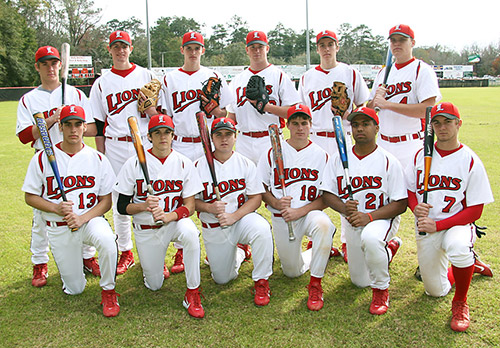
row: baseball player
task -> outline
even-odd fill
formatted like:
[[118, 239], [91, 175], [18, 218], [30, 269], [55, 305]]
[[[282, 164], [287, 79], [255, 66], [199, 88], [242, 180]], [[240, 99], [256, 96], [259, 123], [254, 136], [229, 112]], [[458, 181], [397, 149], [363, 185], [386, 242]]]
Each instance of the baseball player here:
[[[140, 114], [137, 109], [137, 97], [142, 86], [151, 81], [154, 77], [153, 73], [142, 67], [130, 62], [129, 57], [133, 50], [132, 42], [128, 33], [124, 31], [114, 31], [109, 38], [109, 44], [107, 48], [113, 59], [113, 66], [110, 72], [106, 73], [96, 80], [92, 87], [90, 94], [90, 101], [97, 126], [96, 146], [99, 151], [106, 154], [110, 161], [116, 174], [118, 174], [124, 162], [134, 155], [135, 151], [128, 127], [127, 118], [134, 115], [137, 119], [145, 147], [151, 147], [146, 136], [149, 116], [145, 114]], [[130, 217], [119, 214], [116, 210], [116, 204], [113, 204], [113, 217], [115, 232], [118, 237], [118, 247], [121, 253], [117, 268], [117, 274], [122, 274], [135, 264], [132, 249], [133, 245], [131, 237]], [[116, 193], [113, 193], [113, 201], [116, 202], [117, 198]]]
[[123, 166], [118, 176], [115, 189], [119, 194], [117, 210], [122, 214], [133, 215], [134, 234], [137, 248], [143, 272], [145, 286], [153, 291], [160, 290], [164, 280], [164, 261], [167, 249], [171, 241], [177, 241], [182, 243], [184, 247], [184, 252], [187, 288], [183, 303], [189, 314], [196, 318], [201, 318], [205, 315], [200, 300], [199, 286], [200, 282], [200, 247], [197, 227], [189, 217], [194, 213], [195, 201], [194, 195], [202, 190], [202, 184], [192, 162], [186, 157], [171, 148], [171, 144], [174, 132], [174, 125], [172, 120], [168, 115], [159, 114], [150, 118], [148, 137], [152, 144], [152, 148], [146, 151], [146, 158], [154, 195], [148, 195], [143, 173], [136, 156], [129, 159]]
[[[62, 133], [58, 126], [62, 102], [62, 90], [59, 75], [61, 67], [60, 55], [57, 49], [51, 46], [43, 46], [38, 49], [35, 55], [35, 68], [39, 74], [41, 82], [40, 86], [25, 94], [19, 101], [17, 113], [16, 135], [23, 144], [30, 144], [37, 151], [43, 149], [38, 129], [35, 124], [33, 115], [39, 112], [44, 114], [51, 139], [55, 143], [59, 143], [62, 139]], [[34, 265], [33, 271], [32, 286], [39, 287], [46, 285], [48, 273], [47, 268], [49, 246], [45, 223], [39, 210], [34, 209], [31, 240], [32, 261]], [[96, 136], [96, 127], [90, 112], [90, 107], [87, 98], [83, 92], [67, 84], [65, 91], [65, 100], [67, 104], [76, 104], [87, 110], [87, 129], [84, 136]], [[100, 276], [98, 262], [94, 257], [96, 248], [84, 245], [83, 254], [85, 269], [96, 276]]]
[[395, 60], [394, 65], [390, 72], [385, 86], [382, 84], [386, 67], [382, 69], [375, 79], [367, 106], [371, 108], [380, 108], [379, 116], [380, 120], [380, 131], [378, 145], [390, 152], [400, 161], [404, 169], [411, 165], [414, 154], [422, 147], [423, 129], [426, 107], [432, 106], [441, 99], [437, 77], [431, 66], [413, 57], [412, 51], [415, 44], [415, 36], [413, 31], [408, 25], [400, 24], [391, 28], [389, 32], [390, 48]]
[[[323, 172], [326, 166], [328, 155], [323, 149], [309, 140], [309, 132], [312, 125], [310, 109], [306, 106], [299, 103], [289, 108], [287, 115], [287, 127], [290, 132], [290, 138], [282, 143], [285, 182], [287, 197], [283, 194], [275, 165], [272, 157], [271, 150], [266, 151], [261, 158], [258, 165], [258, 172], [265, 188], [263, 199], [271, 213], [275, 241], [283, 272], [287, 277], [298, 277], [310, 269], [309, 297], [307, 305], [310, 310], [317, 311], [323, 307], [321, 280], [325, 272], [329, 257], [335, 228], [327, 214], [321, 210], [326, 207], [322, 200], [319, 186]], [[312, 239], [312, 248], [302, 252], [301, 243], [304, 234]], [[295, 241], [289, 241], [288, 222], [292, 224]]]
[[269, 222], [254, 211], [261, 206], [261, 195], [264, 191], [262, 184], [257, 178], [256, 168], [253, 162], [233, 150], [236, 139], [236, 127], [233, 120], [226, 118], [218, 118], [212, 123], [211, 131], [214, 147], [215, 168], [221, 200], [217, 202], [207, 161], [204, 156], [194, 163], [202, 179], [204, 190], [196, 196], [195, 204], [202, 226], [204, 243], [213, 279], [217, 284], [224, 284], [237, 277], [239, 268], [245, 257], [245, 251], [238, 245], [250, 245], [253, 251], [254, 269], [251, 277], [255, 283], [254, 288], [255, 292], [254, 301], [257, 306], [266, 306], [270, 300], [270, 292], [268, 279], [272, 272], [274, 246]]
[[55, 179], [55, 175], [46, 155], [42, 151], [34, 155], [29, 165], [23, 188], [27, 204], [41, 211], [45, 222], [52, 253], [60, 273], [63, 285], [63, 291], [67, 294], [74, 295], [82, 293], [87, 283], [83, 272], [82, 247], [83, 242], [96, 246], [100, 260], [103, 314], [108, 317], [117, 316], [120, 310], [115, 289], [115, 277], [117, 254], [115, 237], [110, 226], [103, 216], [111, 207], [111, 193], [115, 180], [115, 175], [107, 158], [93, 149], [83, 144], [82, 139], [86, 126], [84, 108], [74, 105], [67, 105], [60, 112], [60, 128], [63, 134], [63, 141], [52, 146], [68, 201], [63, 201]]
[[451, 328], [455, 331], [465, 331], [470, 324], [467, 294], [474, 270], [475, 256], [473, 250], [473, 245], [476, 238], [474, 222], [480, 218], [484, 205], [493, 202], [493, 197], [485, 169], [479, 157], [467, 146], [459, 142], [458, 135], [462, 122], [457, 107], [450, 103], [446, 102], [435, 105], [431, 112], [431, 123], [437, 139], [434, 145], [430, 174], [427, 203], [423, 203], [423, 192], [424, 168], [423, 151], [419, 151], [415, 157], [413, 166], [407, 172], [409, 205], [415, 216], [416, 230], [425, 234], [416, 233], [418, 261], [425, 291], [428, 295], [438, 297], [446, 295], [452, 288], [447, 276], [448, 259], [451, 263], [453, 276], [455, 280], [455, 292], [452, 304]]
[[[233, 94], [233, 103], [228, 108], [229, 113], [228, 117], [232, 118], [236, 122], [240, 135], [237, 139], [235, 149], [237, 151], [257, 164], [262, 153], [268, 150], [271, 145], [268, 136], [268, 125], [274, 123], [283, 128], [287, 114], [288, 107], [299, 102], [300, 98], [293, 83], [285, 73], [275, 66], [269, 63], [267, 57], [270, 47], [266, 34], [261, 31], [250, 31], [246, 38], [246, 52], [250, 60], [250, 66], [231, 81], [230, 87]], [[252, 74], [264, 78], [267, 92], [269, 96], [269, 101], [264, 108], [264, 114], [260, 114], [254, 106], [257, 102], [246, 98], [246, 87]]]
[[396, 235], [400, 221], [400, 216], [407, 208], [407, 193], [404, 184], [404, 174], [400, 163], [392, 154], [377, 146], [376, 138], [379, 127], [379, 119], [375, 111], [366, 107], [360, 107], [350, 114], [347, 118], [351, 123], [355, 146], [346, 149], [349, 166], [353, 197], [349, 198], [341, 157], [337, 154], [330, 160], [324, 173], [321, 187], [325, 203], [346, 217], [346, 237], [349, 260], [348, 264], [351, 279], [354, 284], [360, 287], [370, 286], [372, 290], [372, 300], [369, 310], [371, 314], [378, 315], [386, 313], [389, 305], [389, 296], [388, 289], [390, 280], [389, 265], [401, 244], [401, 240]]
[[[337, 54], [339, 47], [337, 36], [335, 32], [328, 30], [324, 30], [316, 35], [316, 48], [320, 58], [320, 64], [315, 68], [309, 70], [301, 77], [299, 85], [299, 93], [303, 103], [311, 109], [312, 117], [312, 123], [310, 139], [331, 155], [338, 153], [337, 144], [334, 138], [335, 134], [333, 129], [332, 116], [339, 113], [332, 109], [331, 100], [332, 87], [335, 81], [341, 82], [345, 85], [351, 104], [343, 117], [343, 128], [346, 132], [346, 144], [349, 149], [352, 145], [351, 138], [351, 126], [345, 117], [357, 106], [363, 105], [369, 98], [369, 90], [359, 71], [344, 63], [337, 61]], [[341, 216], [341, 239], [344, 258], [347, 263], [347, 257], [344, 227], [348, 222]]]
[[[200, 33], [192, 31], [184, 34], [180, 51], [184, 58], [183, 66], [166, 74], [162, 80], [162, 105], [165, 109], [165, 113], [172, 116], [175, 127], [175, 132], [172, 144], [172, 148], [194, 161], [204, 154], [195, 115], [207, 101], [201, 94], [202, 85], [211, 77], [216, 77], [221, 80], [219, 99], [219, 105], [206, 117], [210, 126], [214, 117], [221, 117], [227, 114], [225, 107], [231, 103], [232, 96], [224, 77], [220, 74], [201, 65], [201, 57], [205, 53], [204, 38]], [[178, 273], [184, 270], [182, 245], [174, 243], [177, 250], [174, 263], [171, 269], [172, 273]]]

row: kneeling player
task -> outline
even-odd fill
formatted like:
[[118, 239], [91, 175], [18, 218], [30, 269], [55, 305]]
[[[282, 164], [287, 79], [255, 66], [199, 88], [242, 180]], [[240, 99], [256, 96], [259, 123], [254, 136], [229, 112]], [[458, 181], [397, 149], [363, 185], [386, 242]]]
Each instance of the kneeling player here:
[[133, 215], [134, 234], [139, 257], [143, 272], [145, 286], [153, 291], [160, 290], [164, 280], [164, 261], [168, 246], [171, 241], [181, 242], [184, 247], [184, 254], [187, 288], [183, 304], [190, 315], [196, 318], [204, 318], [204, 311], [201, 304], [199, 291], [200, 279], [200, 268], [199, 264], [200, 256], [199, 233], [194, 222], [188, 217], [194, 213], [195, 203], [194, 195], [202, 190], [202, 184], [192, 162], [186, 157], [171, 149], [174, 127], [172, 120], [169, 116], [160, 114], [150, 118], [148, 129], [148, 138], [152, 143], [153, 147], [145, 152], [154, 195], [148, 195], [143, 173], [136, 156], [131, 158], [125, 163], [118, 176], [115, 190], [119, 193], [118, 210], [119, 214]]
[[349, 271], [352, 282], [359, 287], [371, 286], [373, 293], [370, 309], [371, 314], [380, 315], [387, 312], [389, 304], [389, 296], [388, 289], [390, 280], [389, 265], [402, 242], [398, 237], [393, 238], [398, 230], [401, 214], [406, 210], [407, 196], [401, 164], [396, 158], [376, 144], [379, 118], [373, 109], [362, 107], [349, 114], [348, 119], [351, 123], [355, 145], [346, 149], [352, 186], [353, 197], [349, 198], [341, 159], [338, 154], [330, 160], [323, 176], [322, 190], [324, 202], [347, 218], [346, 237]]
[[196, 198], [196, 210], [200, 212], [199, 217], [202, 223], [204, 243], [213, 279], [216, 283], [224, 284], [237, 277], [240, 266], [246, 257], [244, 249], [237, 246], [250, 244], [253, 251], [254, 269], [252, 275], [255, 285], [255, 294], [254, 301], [256, 305], [263, 306], [269, 304], [270, 296], [268, 278], [272, 274], [273, 252], [273, 241], [269, 223], [255, 211], [261, 204], [261, 195], [264, 191], [262, 184], [256, 177], [256, 168], [254, 163], [242, 155], [232, 150], [236, 140], [236, 128], [233, 120], [226, 118], [218, 118], [213, 123], [211, 132], [215, 150], [213, 154], [215, 170], [221, 197], [221, 201], [217, 201], [207, 161], [205, 157], [198, 159], [195, 164], [203, 181], [204, 189]]
[[[287, 193], [284, 197], [275, 163], [272, 159], [271, 149], [262, 156], [258, 165], [258, 173], [265, 187], [263, 198], [272, 214], [272, 223], [276, 245], [284, 274], [289, 277], [298, 277], [310, 269], [311, 276], [309, 286], [308, 309], [316, 311], [323, 307], [323, 291], [321, 285], [321, 280], [324, 275], [329, 258], [335, 228], [328, 216], [321, 210], [325, 208], [318, 188], [321, 181], [321, 176], [326, 165], [328, 157], [327, 153], [317, 145], [308, 140], [311, 126], [311, 115], [308, 107], [300, 104], [296, 104], [288, 109], [287, 116], [287, 126], [290, 131], [290, 138], [282, 143], [285, 182]], [[311, 248], [302, 253], [301, 244], [303, 235], [310, 237], [313, 243]], [[289, 242], [288, 223], [291, 223], [296, 239]]]
[[63, 201], [56, 183], [55, 177], [45, 152], [38, 152], [31, 160], [23, 187], [27, 204], [43, 212], [43, 217], [46, 221], [49, 240], [54, 258], [62, 279], [64, 292], [73, 295], [82, 293], [87, 283], [83, 272], [82, 243], [95, 246], [98, 250], [101, 273], [100, 285], [103, 289], [102, 294], [103, 314], [108, 317], [117, 316], [120, 310], [115, 291], [115, 277], [117, 257], [117, 248], [113, 231], [103, 216], [111, 207], [111, 197], [115, 176], [111, 166], [106, 157], [82, 143], [83, 134], [86, 130], [85, 113], [81, 106], [70, 105], [63, 108], [60, 114], [60, 127], [64, 139], [53, 147], [64, 189], [67, 193], [67, 201]]

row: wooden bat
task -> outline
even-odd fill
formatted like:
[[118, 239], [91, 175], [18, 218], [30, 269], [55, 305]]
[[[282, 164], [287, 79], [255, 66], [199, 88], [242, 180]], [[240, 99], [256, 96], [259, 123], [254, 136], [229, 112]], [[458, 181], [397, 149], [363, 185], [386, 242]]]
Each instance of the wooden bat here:
[[[284, 176], [284, 164], [283, 159], [282, 150], [278, 125], [274, 124], [270, 124], [268, 128], [269, 132], [270, 140], [272, 145], [272, 149], [273, 157], [278, 174], [278, 177], [280, 181], [280, 185], [282, 190], [283, 196], [286, 196], [286, 190]], [[288, 223], [289, 241], [294, 241], [296, 238], [294, 234], [292, 224], [290, 220]]]
[[[424, 183], [423, 202], [427, 204], [428, 198], [428, 189], [430, 173], [433, 152], [434, 140], [434, 134], [431, 122], [431, 113], [432, 107], [426, 107], [425, 124], [424, 147]], [[426, 235], [426, 232], [419, 232], [420, 235]]]
[[62, 99], [61, 103], [62, 105], [66, 105], [65, 101], [67, 80], [69, 68], [70, 46], [68, 43], [63, 43], [61, 49], [61, 60], [62, 66], [61, 70], [62, 86], [61, 85], [62, 91]]
[[346, 143], [344, 134], [342, 126], [342, 120], [341, 116], [334, 116], [332, 120], [334, 128], [337, 145], [340, 156], [344, 170], [344, 176], [346, 181], [349, 198], [351, 200], [353, 200], [352, 186], [351, 185], [350, 178], [348, 170], [348, 161]]
[[[384, 77], [382, 85], [385, 87], [386, 87], [388, 77], [393, 64], [393, 61], [392, 63], [393, 57], [392, 52], [389, 45], [386, 58], [385, 69]], [[379, 107], [375, 107], [375, 111], [378, 113], [380, 110], [380, 108]]]
[[[147, 191], [151, 195], [155, 194], [154, 193], [151, 183], [147, 166], [144, 148], [142, 142], [141, 136], [138, 125], [137, 120], [135, 116], [131, 116], [127, 119], [133, 143], [138, 159], [140, 165], [145, 179]], [[162, 220], [157, 220], [155, 224], [163, 224]]]
[[[60, 191], [62, 200], [66, 202], [67, 198], [64, 189], [58, 167], [55, 155], [50, 137], [48, 131], [45, 119], [43, 113], [37, 113], [33, 115], [39, 131], [41, 140], [50, 165], [54, 174], [58, 187]], [[77, 231], [79, 228], [72, 228], [71, 231]]]

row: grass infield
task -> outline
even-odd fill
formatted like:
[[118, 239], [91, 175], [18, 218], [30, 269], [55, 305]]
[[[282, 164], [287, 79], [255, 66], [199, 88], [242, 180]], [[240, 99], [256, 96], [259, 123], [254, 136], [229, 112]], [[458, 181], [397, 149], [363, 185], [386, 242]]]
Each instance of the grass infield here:
[[[486, 207], [479, 224], [488, 226], [487, 235], [476, 242], [476, 250], [484, 262], [492, 264], [494, 279], [475, 275], [469, 293], [471, 325], [466, 333], [455, 333], [449, 328], [452, 293], [442, 298], [432, 298], [424, 294], [423, 285], [413, 276], [417, 263], [412, 214], [404, 213], [399, 233], [404, 243], [391, 266], [390, 309], [384, 316], [372, 316], [368, 311], [372, 290], [356, 288], [350, 281], [347, 265], [339, 258], [330, 259], [323, 282], [325, 306], [320, 312], [310, 312], [306, 307], [309, 273], [294, 279], [286, 278], [281, 271], [278, 258], [275, 252], [274, 273], [270, 279], [272, 293], [270, 305], [258, 309], [253, 303], [251, 272], [252, 262], [243, 264], [238, 278], [226, 285], [216, 285], [211, 278], [209, 268], [201, 262], [201, 275], [206, 317], [201, 320], [191, 319], [181, 304], [186, 287], [184, 274], [171, 275], [160, 291], [154, 292], [144, 288], [141, 269], [136, 253], [136, 266], [117, 279], [116, 289], [120, 294], [121, 314], [115, 318], [105, 318], [101, 313], [99, 279], [87, 274], [87, 286], [83, 294], [75, 296], [63, 295], [58, 269], [50, 255], [48, 286], [39, 289], [31, 287], [30, 234], [32, 211], [25, 203], [21, 189], [27, 166], [33, 153], [29, 146], [22, 145], [15, 136], [17, 102], [0, 102], [1, 157], [0, 180], [3, 193], [0, 199], [0, 317], [2, 347], [187, 347], [286, 347], [290, 346], [309, 347], [481, 347], [500, 346], [498, 323], [500, 316], [500, 289], [498, 281], [500, 274], [499, 204], [500, 164], [498, 158], [500, 118], [497, 114], [497, 104], [500, 97], [500, 87], [442, 89], [443, 101], [451, 101], [459, 107], [464, 122], [459, 139], [472, 148], [485, 164], [496, 201]], [[166, 261], [169, 266], [173, 263], [174, 248], [170, 246]], [[328, 213], [339, 227], [338, 216], [329, 209]], [[259, 211], [269, 219], [269, 214], [262, 206]], [[340, 245], [338, 232], [334, 239], [334, 245]], [[202, 246], [202, 259], [206, 255]]]

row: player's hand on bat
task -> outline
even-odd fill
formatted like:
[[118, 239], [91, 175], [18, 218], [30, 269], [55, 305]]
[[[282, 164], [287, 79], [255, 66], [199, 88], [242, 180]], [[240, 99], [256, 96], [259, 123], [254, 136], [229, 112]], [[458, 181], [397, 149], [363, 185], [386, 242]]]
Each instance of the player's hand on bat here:
[[436, 222], [432, 219], [428, 217], [419, 217], [417, 221], [417, 228], [419, 232], [432, 233], [437, 232]]
[[68, 214], [73, 212], [72, 205], [73, 207], [73, 202], [71, 201], [63, 201], [58, 204], [57, 205], [57, 214], [61, 216], [65, 216]]
[[150, 211], [155, 208], [160, 206], [159, 205], [160, 197], [152, 195], [149, 195], [146, 200], [145, 202], [147, 206], [147, 210]]
[[420, 203], [416, 205], [414, 209], [414, 215], [418, 218], [424, 217], [428, 217], [430, 208], [434, 207], [433, 206], [427, 203]]
[[237, 220], [238, 219], [234, 218], [234, 214], [232, 213], [228, 213], [224, 212], [216, 216], [218, 218], [219, 222], [219, 224], [223, 227], [230, 226], [234, 224]]
[[387, 91], [385, 87], [381, 85], [377, 88], [374, 99], [373, 100], [373, 108], [377, 107], [381, 109], [387, 108], [386, 107], [388, 102], [387, 101], [385, 98], [386, 92]]
[[60, 119], [60, 115], [61, 111], [64, 106], [65, 105], [60, 105], [56, 110], [51, 116], [46, 119], [47, 128], [49, 129], [54, 125], [58, 124]]
[[282, 210], [280, 212], [283, 218], [287, 223], [293, 221], [294, 221], [302, 217], [303, 215], [299, 210], [294, 208], [289, 207]]
[[278, 210], [283, 211], [291, 206], [292, 197], [290, 196], [283, 196], [285, 197], [281, 197], [277, 202], [277, 207], [274, 207]]
[[80, 228], [86, 221], [79, 215], [73, 212], [69, 213], [70, 214], [65, 215], [64, 219], [67, 223], [69, 228], [72, 230], [74, 230]]
[[352, 214], [348, 216], [347, 217], [348, 222], [354, 227], [362, 227], [367, 225], [370, 221], [368, 214], [356, 211]]
[[346, 216], [350, 216], [356, 212], [358, 211], [358, 209], [359, 201], [355, 200], [349, 200], [345, 202], [346, 210]]
[[225, 207], [227, 204], [227, 202], [221, 201], [216, 201], [212, 203], [211, 202], [209, 210], [210, 208], [210, 211], [209, 212], [217, 216], [218, 215], [225, 213]]
[[171, 221], [175, 220], [176, 217], [173, 215], [177, 215], [174, 213], [165, 213], [163, 209], [158, 205], [148, 209], [152, 214], [154, 221], [166, 224]]

